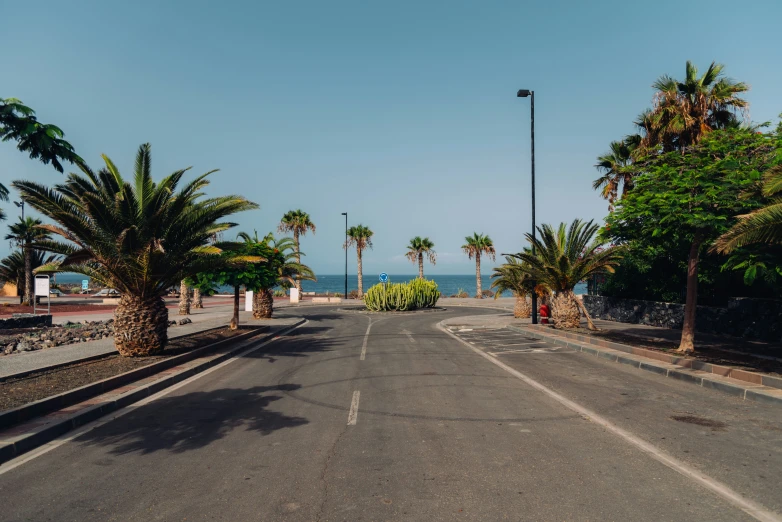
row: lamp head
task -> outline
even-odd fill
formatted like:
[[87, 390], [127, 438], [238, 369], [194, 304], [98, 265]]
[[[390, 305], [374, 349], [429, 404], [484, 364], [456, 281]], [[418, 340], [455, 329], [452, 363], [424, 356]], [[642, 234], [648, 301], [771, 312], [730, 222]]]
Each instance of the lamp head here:
[[347, 214], [348, 213], [345, 212], [341, 213], [341, 215], [347, 216]]
[[520, 97], [525, 98], [531, 95], [533, 91], [525, 89], [522, 89], [517, 92], [517, 97]]
[[14, 201], [14, 203], [16, 206], [21, 208], [24, 204], [24, 201], [20, 202]]

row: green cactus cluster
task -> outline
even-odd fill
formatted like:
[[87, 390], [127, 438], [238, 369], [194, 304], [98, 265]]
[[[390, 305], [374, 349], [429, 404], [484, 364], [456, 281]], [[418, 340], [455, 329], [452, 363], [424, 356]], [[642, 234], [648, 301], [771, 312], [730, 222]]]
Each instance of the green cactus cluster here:
[[435, 282], [422, 279], [416, 279], [406, 283], [379, 283], [368, 290], [363, 298], [367, 309], [374, 311], [409, 311], [422, 308], [433, 308], [441, 295]]

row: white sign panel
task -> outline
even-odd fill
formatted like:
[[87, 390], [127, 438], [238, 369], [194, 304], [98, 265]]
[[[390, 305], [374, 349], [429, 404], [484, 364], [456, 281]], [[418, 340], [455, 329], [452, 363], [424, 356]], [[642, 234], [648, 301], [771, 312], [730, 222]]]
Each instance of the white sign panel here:
[[50, 281], [49, 276], [35, 275], [35, 296], [49, 296], [50, 288], [49, 280]]
[[251, 291], [246, 291], [245, 294], [245, 311], [253, 311], [253, 292]]
[[299, 303], [299, 292], [297, 288], [294, 287], [289, 290], [290, 294], [290, 302], [293, 303]]

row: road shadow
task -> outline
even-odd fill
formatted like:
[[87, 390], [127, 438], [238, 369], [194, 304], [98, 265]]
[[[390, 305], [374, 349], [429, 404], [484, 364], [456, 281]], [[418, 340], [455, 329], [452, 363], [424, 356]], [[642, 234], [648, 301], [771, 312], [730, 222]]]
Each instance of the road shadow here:
[[326, 334], [333, 332], [333, 328], [308, 325], [290, 332], [272, 343], [241, 357], [256, 359], [265, 359], [272, 363], [286, 357], [306, 357], [315, 353], [335, 351], [345, 342], [345, 338], [327, 337]]
[[123, 455], [132, 453], [147, 454], [163, 451], [179, 453], [202, 448], [238, 429], [257, 432], [261, 435], [267, 435], [277, 430], [301, 426], [310, 422], [305, 418], [288, 416], [282, 413], [268, 409], [270, 404], [282, 398], [284, 393], [298, 390], [301, 386], [297, 384], [281, 384], [272, 386], [258, 386], [250, 388], [227, 388], [204, 392], [193, 392], [181, 395], [164, 397], [148, 404], [99, 428], [89, 431], [74, 440], [78, 443], [111, 447], [110, 454]]

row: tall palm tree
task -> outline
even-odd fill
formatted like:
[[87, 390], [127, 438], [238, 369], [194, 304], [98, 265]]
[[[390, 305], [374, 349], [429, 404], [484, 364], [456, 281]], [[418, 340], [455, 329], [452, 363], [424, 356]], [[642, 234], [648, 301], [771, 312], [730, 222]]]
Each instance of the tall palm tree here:
[[633, 149], [631, 138], [621, 141], [613, 141], [610, 145], [610, 151], [598, 157], [596, 167], [603, 174], [593, 182], [593, 189], [601, 191], [601, 196], [608, 200], [609, 212], [612, 212], [619, 192], [619, 188], [622, 187], [622, 196], [633, 187], [633, 174], [628, 168], [632, 162], [631, 153]]
[[476, 263], [476, 298], [482, 298], [481, 273], [481, 255], [484, 254], [494, 260], [496, 256], [496, 252], [491, 238], [487, 235], [475, 233], [473, 235], [465, 237], [466, 243], [461, 247], [465, 253], [467, 253], [469, 259], [475, 257]]
[[34, 284], [32, 260], [34, 249], [42, 242], [49, 239], [51, 236], [49, 232], [41, 227], [42, 221], [36, 218], [28, 217], [24, 219], [19, 218], [19, 221], [9, 226], [10, 233], [5, 236], [5, 240], [10, 240], [22, 248], [24, 254], [25, 264], [25, 278], [23, 303], [30, 305], [33, 303], [34, 295]]
[[[304, 212], [300, 209], [288, 211], [284, 214], [278, 227], [278, 231], [282, 233], [292, 232], [295, 246], [295, 251], [297, 254], [296, 261], [301, 264], [301, 258], [299, 254], [300, 250], [300, 236], [306, 235], [307, 231], [312, 231], [313, 235], [316, 230], [316, 225], [312, 222], [308, 213]], [[294, 285], [301, 294], [301, 283], [297, 280]]]
[[600, 243], [593, 240], [600, 227], [591, 220], [587, 222], [576, 219], [567, 228], [565, 223], [561, 223], [557, 229], [547, 224], [537, 227], [539, 237], [534, 237], [530, 234], [525, 234], [526, 239], [535, 247], [536, 254], [532, 255], [531, 250], [512, 255], [525, 264], [523, 268], [533, 279], [546, 285], [556, 294], [552, 301], [552, 317], [555, 328], [578, 328], [580, 321], [580, 310], [586, 317], [590, 329], [596, 329], [583, 305], [573, 292], [576, 284], [592, 275], [602, 273], [613, 273], [621, 258], [619, 249], [613, 248], [603, 249]]
[[684, 81], [679, 81], [665, 74], [652, 84], [656, 92], [654, 105], [651, 111], [642, 115], [642, 127], [645, 131], [642, 146], [649, 148], [660, 148], [665, 152], [681, 149], [699, 142], [702, 137], [710, 131], [736, 125], [739, 120], [739, 114], [746, 110], [748, 102], [738, 96], [749, 90], [749, 86], [741, 82], [736, 82], [723, 76], [723, 65], [712, 62], [706, 71], [699, 78], [698, 70], [691, 62], [687, 60]]
[[777, 165], [766, 173], [763, 190], [764, 195], [770, 198], [768, 205], [745, 215], [738, 216], [739, 221], [727, 232], [717, 239], [711, 250], [721, 253], [729, 253], [742, 246], [757, 243], [782, 244], [782, 165]]
[[[26, 258], [22, 251], [16, 250], [0, 261], [0, 285], [10, 282], [16, 285], [18, 291], [23, 291], [25, 282], [25, 262]], [[60, 258], [55, 254], [48, 254], [34, 249], [30, 258], [31, 261], [30, 265], [33, 272], [41, 266], [55, 262]]]
[[406, 257], [412, 262], [418, 262], [419, 272], [419, 278], [424, 280], [424, 272], [423, 268], [424, 256], [425, 254], [432, 266], [436, 264], [436, 253], [434, 250], [434, 243], [427, 237], [422, 239], [419, 235], [410, 240], [407, 250]]
[[348, 248], [351, 246], [355, 246], [357, 253], [358, 296], [359, 300], [363, 298], [363, 282], [362, 259], [362, 252], [367, 248], [372, 248], [372, 237], [374, 233], [367, 227], [360, 224], [349, 228], [347, 232], [348, 238], [344, 248]]
[[223, 219], [240, 211], [258, 207], [241, 196], [203, 197], [211, 171], [182, 186], [182, 178], [189, 169], [178, 170], [158, 182], [153, 181], [151, 173], [151, 147], [144, 143], [137, 152], [133, 179], [126, 180], [109, 157], [103, 156], [105, 167], [96, 172], [79, 163], [80, 174], [70, 173], [64, 182], [51, 188], [29, 181], [15, 181], [13, 185], [27, 202], [58, 225], [39, 226], [67, 242], [52, 241], [42, 249], [68, 253], [61, 263], [41, 268], [48, 271], [73, 272], [86, 275], [101, 285], [119, 290], [122, 295], [115, 311], [115, 347], [124, 356], [140, 356], [161, 353], [167, 341], [168, 314], [163, 298], [169, 288], [186, 277], [208, 268], [221, 249], [208, 243], [212, 235], [236, 225]]

